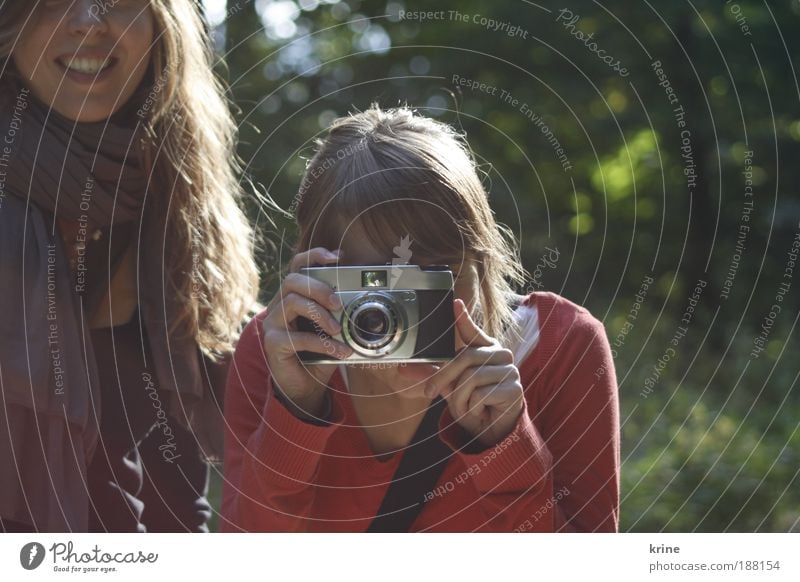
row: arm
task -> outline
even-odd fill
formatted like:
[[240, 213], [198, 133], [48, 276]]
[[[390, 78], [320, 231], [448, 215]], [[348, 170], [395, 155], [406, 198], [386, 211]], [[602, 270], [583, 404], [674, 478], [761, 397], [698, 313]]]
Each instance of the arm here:
[[[618, 526], [619, 484], [619, 428], [616, 380], [609, 347], [602, 324], [584, 310], [574, 311], [569, 308], [557, 308], [549, 323], [558, 331], [542, 336], [543, 343], [520, 367], [525, 394], [525, 406], [514, 429], [495, 446], [476, 451], [476, 441], [456, 424], [448, 412], [443, 413], [440, 428], [443, 440], [455, 451], [481, 496], [478, 508], [486, 518], [484, 528], [488, 531], [616, 531]], [[556, 338], [551, 346], [547, 345], [547, 336]], [[596, 370], [605, 371], [596, 378]], [[543, 353], [546, 361], [538, 361]]]
[[[442, 389], [448, 401], [448, 409], [440, 419], [440, 437], [454, 452], [464, 469], [456, 481], [469, 477], [479, 497], [467, 509], [482, 520], [473, 528], [484, 531], [553, 531], [552, 518], [553, 508], [552, 457], [531, 418], [520, 368], [516, 364], [513, 352], [502, 347], [497, 340], [488, 336], [477, 326], [460, 300], [454, 302], [457, 337], [464, 347], [437, 372], [434, 388]], [[537, 523], [526, 522], [529, 517]]]
[[444, 412], [440, 420], [440, 437], [454, 452], [454, 458], [462, 464], [464, 471], [461, 475], [470, 478], [479, 495], [479, 503], [470, 507], [469, 511], [480, 511], [484, 520], [479, 531], [509, 532], [514, 531], [554, 531], [552, 516], [554, 501], [550, 501], [553, 491], [552, 468], [552, 457], [530, 417], [526, 403], [513, 430], [496, 444], [486, 449], [456, 423], [448, 410]]
[[[302, 365], [296, 351], [310, 351], [345, 358], [352, 352], [345, 344], [329, 338], [340, 331], [338, 323], [327, 309], [341, 307], [341, 302], [328, 285], [297, 273], [301, 265], [326, 264], [338, 261], [338, 253], [315, 247], [293, 257], [288, 274], [267, 309], [248, 324], [239, 341], [229, 373], [225, 401], [226, 435], [225, 442], [225, 479], [222, 514], [224, 531], [246, 530], [265, 531], [301, 531], [306, 528], [314, 497], [313, 480], [328, 439], [343, 418], [343, 411], [334, 404], [329, 423], [312, 421], [300, 410], [320, 413], [326, 399], [327, 385], [333, 371], [331, 367]], [[312, 320], [327, 334], [298, 331], [297, 320], [300, 316]], [[275, 387], [280, 386], [281, 401], [276, 396]], [[306, 420], [302, 420], [288, 410], [288, 406]]]
[[314, 477], [323, 451], [329, 437], [343, 417], [343, 412], [334, 404], [328, 424], [307, 422], [295, 417], [275, 395], [261, 337], [262, 313], [248, 325], [241, 337], [229, 373], [225, 401], [226, 424], [224, 481], [222, 512], [222, 531], [304, 531], [314, 498]]
[[540, 377], [543, 388], [534, 419], [553, 457], [553, 487], [568, 493], [558, 501], [555, 526], [558, 531], [613, 532], [618, 530], [619, 510], [619, 459], [620, 445], [618, 391], [613, 360], [603, 324], [583, 308], [560, 308], [556, 306], [552, 316], [560, 328], [549, 356], [541, 363], [543, 367]]

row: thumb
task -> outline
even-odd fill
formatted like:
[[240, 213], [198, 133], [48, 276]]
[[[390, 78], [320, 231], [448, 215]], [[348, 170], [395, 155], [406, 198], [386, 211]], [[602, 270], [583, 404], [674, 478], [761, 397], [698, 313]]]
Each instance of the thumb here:
[[493, 345], [493, 340], [473, 321], [462, 299], [454, 299], [454, 305], [455, 325], [457, 334], [461, 341], [466, 346], [476, 347]]

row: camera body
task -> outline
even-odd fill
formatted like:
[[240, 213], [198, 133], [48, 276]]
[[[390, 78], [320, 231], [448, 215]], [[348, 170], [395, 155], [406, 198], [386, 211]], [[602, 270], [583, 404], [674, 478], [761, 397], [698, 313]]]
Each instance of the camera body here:
[[[344, 359], [338, 359], [329, 354], [300, 351], [298, 355], [301, 361], [311, 364], [365, 363], [378, 361], [387, 363], [440, 362], [453, 359], [455, 348], [453, 302], [453, 275], [448, 267], [422, 267], [415, 265], [335, 266], [301, 268], [299, 273], [327, 283], [340, 298], [343, 306], [341, 310], [331, 311], [332, 316], [341, 324], [341, 333], [331, 337], [353, 348], [353, 355]], [[310, 319], [301, 317], [297, 319], [298, 330], [317, 333], [324, 338], [331, 338]]]

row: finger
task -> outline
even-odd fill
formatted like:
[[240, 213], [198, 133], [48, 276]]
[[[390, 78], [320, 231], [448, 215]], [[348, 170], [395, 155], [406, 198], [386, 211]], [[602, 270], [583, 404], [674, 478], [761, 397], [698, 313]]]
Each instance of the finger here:
[[295, 293], [290, 293], [268, 314], [264, 321], [264, 327], [265, 331], [274, 326], [281, 329], [288, 330], [298, 317], [303, 317], [309, 320], [330, 335], [335, 335], [341, 332], [341, 327], [339, 323], [325, 307], [312, 300]]
[[454, 302], [455, 325], [457, 334], [463, 343], [467, 346], [487, 346], [492, 345], [496, 342], [474, 323], [464, 303], [461, 299], [456, 299]]
[[430, 397], [434, 397], [438, 394], [445, 396], [453, 389], [452, 385], [467, 368], [474, 367], [513, 364], [513, 355], [510, 350], [495, 345], [491, 346], [473, 347], [464, 348], [451, 360], [446, 363], [429, 379], [426, 394]]
[[291, 293], [306, 297], [313, 300], [329, 309], [336, 310], [342, 309], [342, 303], [340, 299], [329, 285], [316, 279], [297, 273], [290, 273], [285, 278], [281, 286], [279, 297], [285, 297]]
[[495, 346], [474, 348], [470, 347], [462, 349], [454, 358], [443, 365], [429, 380], [426, 395], [433, 397], [438, 394], [445, 396], [454, 389], [454, 384], [466, 369], [473, 367], [513, 364], [513, 355], [509, 350]]
[[349, 357], [353, 352], [349, 346], [332, 338], [327, 338], [311, 332], [282, 332], [276, 330], [264, 336], [264, 348], [267, 353], [273, 353], [283, 360], [288, 356], [294, 356], [297, 352], [305, 351], [327, 355], [339, 359]]
[[451, 413], [456, 420], [464, 416], [469, 412], [468, 404], [473, 393], [476, 389], [488, 386], [493, 387], [503, 382], [511, 372], [512, 366], [489, 366], [485, 367], [470, 368], [464, 371], [447, 398]]
[[508, 375], [501, 381], [494, 385], [490, 385], [479, 387], [473, 390], [465, 407], [468, 414], [479, 416], [482, 411], [486, 408], [498, 408], [502, 411], [513, 407], [517, 400], [521, 400], [524, 396], [521, 385], [515, 378], [513, 372], [509, 371]]
[[316, 247], [306, 251], [295, 255], [290, 262], [289, 269], [290, 272], [298, 272], [301, 267], [306, 267], [318, 265], [325, 265], [337, 262], [341, 255], [341, 250], [331, 251], [322, 247]]

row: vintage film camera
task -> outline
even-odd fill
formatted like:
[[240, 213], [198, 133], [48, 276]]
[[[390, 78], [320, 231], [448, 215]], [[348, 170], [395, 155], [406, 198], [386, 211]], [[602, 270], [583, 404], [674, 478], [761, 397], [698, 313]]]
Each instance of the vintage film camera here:
[[[301, 274], [327, 283], [341, 299], [344, 308], [331, 312], [341, 325], [343, 331], [332, 338], [347, 344], [354, 353], [347, 359], [337, 359], [330, 354], [307, 352], [297, 352], [302, 362], [317, 364], [383, 362], [387, 363], [442, 362], [454, 358], [453, 275], [449, 267], [404, 265], [307, 267], [299, 269]], [[298, 328], [302, 331], [312, 331], [325, 338], [331, 338], [309, 318], [298, 318]]]

